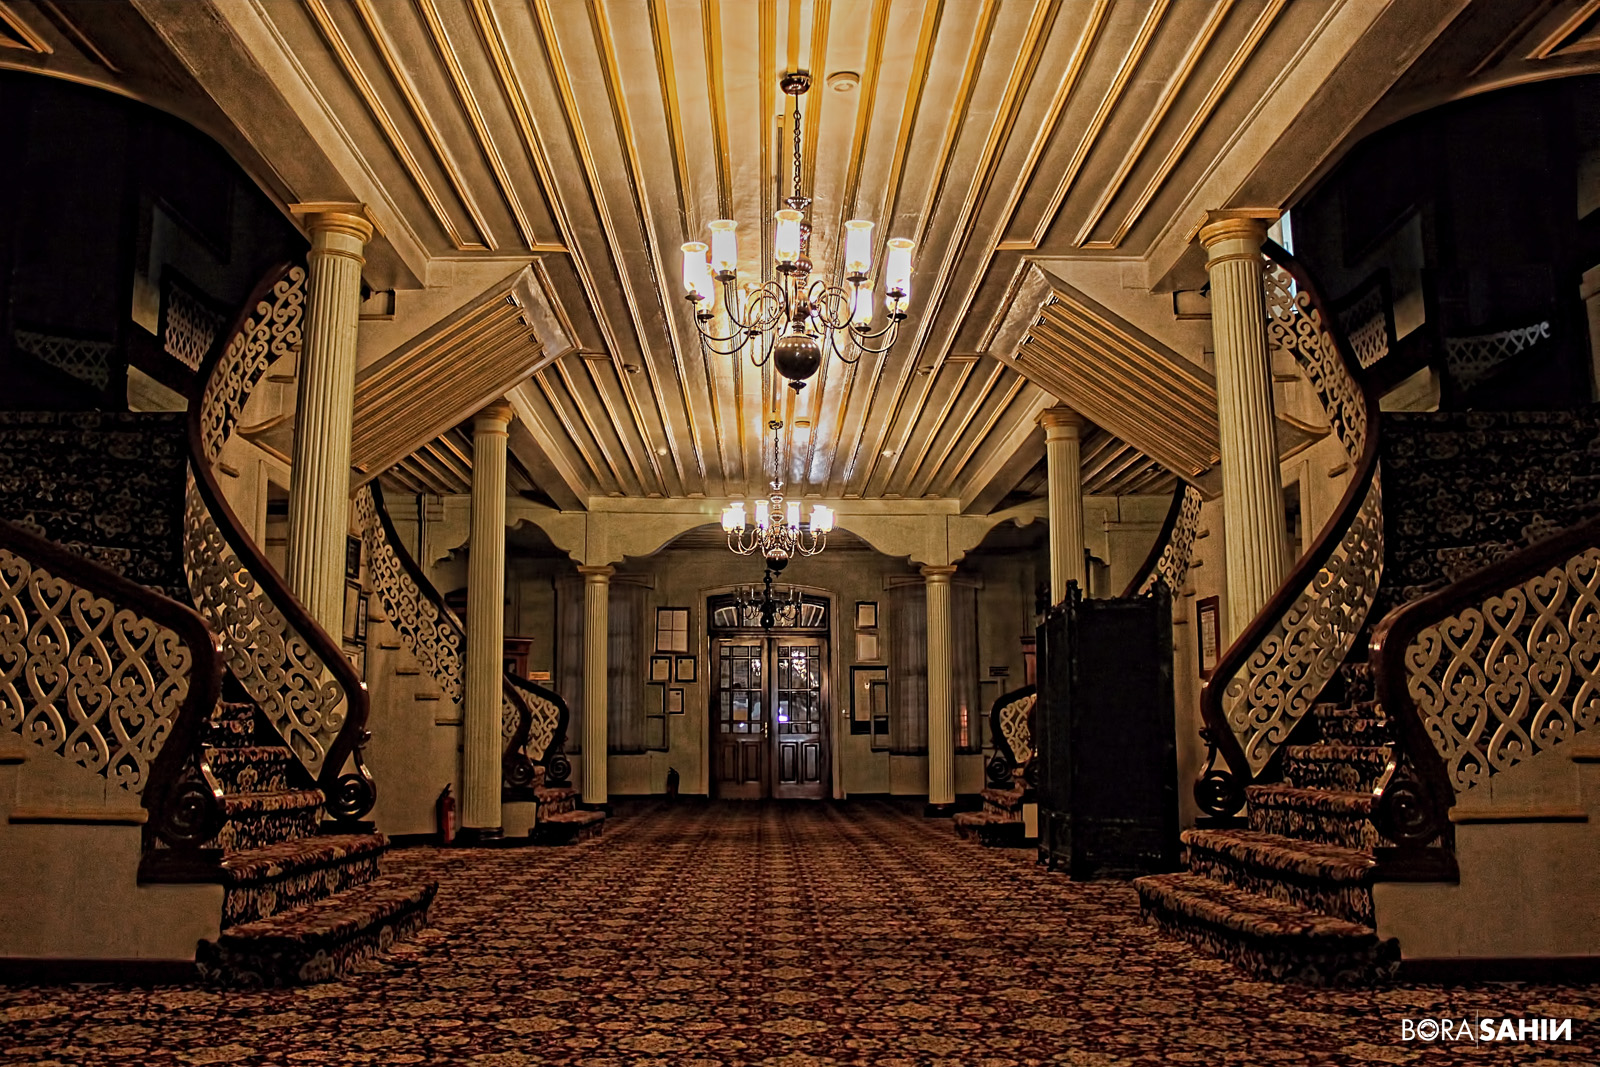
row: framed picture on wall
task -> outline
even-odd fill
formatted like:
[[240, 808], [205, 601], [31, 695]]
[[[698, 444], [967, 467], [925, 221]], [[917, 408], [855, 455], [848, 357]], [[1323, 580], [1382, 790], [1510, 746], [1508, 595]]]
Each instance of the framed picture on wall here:
[[360, 538], [353, 535], [347, 535], [345, 566], [345, 578], [356, 581], [360, 576], [362, 553], [362, 542]]
[[867, 633], [859, 632], [855, 635], [856, 645], [856, 659], [868, 661], [876, 660], [880, 658], [879, 636], [875, 633]]
[[850, 733], [855, 734], [871, 733], [873, 720], [877, 715], [887, 715], [886, 697], [888, 682], [888, 668], [875, 666], [853, 666], [851, 672]]
[[673, 663], [673, 657], [669, 655], [654, 655], [650, 657], [649, 674], [648, 681], [655, 683], [667, 683], [672, 681]]
[[685, 713], [684, 689], [673, 687], [666, 690], [665, 710], [667, 714], [681, 715]]
[[346, 642], [354, 642], [358, 640], [358, 630], [364, 631], [364, 624], [359, 621], [364, 611], [364, 600], [359, 584], [347, 580], [344, 598], [342, 636]]
[[878, 602], [861, 601], [855, 603], [855, 628], [859, 630], [866, 629], [876, 629], [878, 625]]
[[1199, 670], [1201, 678], [1209, 678], [1215, 669], [1220, 653], [1220, 609], [1218, 596], [1210, 596], [1196, 601], [1197, 641], [1199, 660]]
[[689, 637], [689, 609], [682, 607], [659, 607], [656, 613], [656, 652], [685, 653], [690, 652]]
[[679, 655], [675, 658], [674, 681], [681, 683], [694, 683], [696, 679], [697, 661], [696, 657]]
[[369, 595], [364, 592], [359, 595], [355, 619], [355, 640], [360, 643], [366, 643], [368, 629]]

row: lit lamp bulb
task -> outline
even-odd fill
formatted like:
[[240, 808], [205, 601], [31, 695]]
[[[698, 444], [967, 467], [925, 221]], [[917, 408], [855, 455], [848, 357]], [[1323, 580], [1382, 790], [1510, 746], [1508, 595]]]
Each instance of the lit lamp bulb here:
[[851, 324], [865, 331], [870, 325], [873, 318], [873, 291], [871, 285], [864, 282], [855, 287], [851, 302]]
[[801, 504], [797, 501], [788, 501], [786, 509], [786, 513], [787, 525], [792, 532], [798, 532], [800, 527], [801, 511]]
[[809, 531], [814, 534], [831, 532], [834, 524], [834, 515], [830, 507], [818, 504], [813, 506], [809, 523]]
[[684, 287], [687, 293], [701, 309], [708, 308], [713, 298], [712, 280], [707, 255], [707, 245], [701, 242], [690, 242], [682, 245], [683, 261], [682, 266]]
[[793, 265], [800, 256], [802, 212], [794, 209], [784, 209], [776, 212], [777, 226], [774, 241], [774, 258], [780, 266]]
[[744, 505], [742, 501], [734, 503], [722, 510], [722, 529], [727, 532], [742, 532], [746, 526], [745, 519]]
[[895, 238], [888, 241], [888, 252], [884, 274], [884, 280], [887, 306], [892, 314], [903, 315], [910, 296], [911, 254], [914, 242], [904, 238]]
[[755, 504], [755, 516], [757, 529], [763, 532], [767, 531], [770, 525], [770, 515], [769, 504], [765, 501], [757, 501]]
[[738, 258], [736, 232], [736, 221], [723, 219], [711, 222], [709, 226], [711, 233], [711, 270], [719, 281], [731, 281], [736, 274]]
[[845, 274], [849, 280], [864, 280], [870, 270], [871, 262], [871, 238], [873, 223], [869, 221], [851, 220], [845, 223], [846, 234], [845, 255]]

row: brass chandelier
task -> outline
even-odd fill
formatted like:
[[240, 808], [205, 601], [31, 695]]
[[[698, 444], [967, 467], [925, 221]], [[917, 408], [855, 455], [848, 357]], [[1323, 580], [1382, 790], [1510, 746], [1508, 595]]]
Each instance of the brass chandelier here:
[[742, 500], [733, 502], [722, 511], [721, 526], [727, 534], [729, 548], [737, 554], [748, 555], [760, 550], [770, 570], [781, 571], [794, 556], [813, 556], [825, 549], [827, 533], [833, 529], [834, 514], [831, 508], [820, 504], [813, 504], [805, 529], [801, 527], [801, 504], [797, 501], [786, 502], [782, 491], [779, 432], [784, 423], [773, 419], [768, 424], [773, 433], [773, 477], [770, 497], [754, 503], [754, 527], [747, 527], [745, 504]]
[[874, 330], [876, 311], [871, 279], [873, 222], [861, 220], [846, 221], [843, 282], [834, 284], [813, 276], [807, 211], [812, 199], [801, 194], [802, 154], [800, 97], [810, 89], [811, 79], [807, 72], [791, 72], [780, 79], [781, 92], [793, 98], [793, 187], [785, 208], [775, 213], [772, 272], [760, 283], [738, 284], [737, 222], [726, 218], [710, 222], [710, 243], [694, 241], [683, 245], [683, 279], [688, 299], [693, 302], [697, 330], [704, 353], [733, 357], [746, 350], [753, 364], [762, 368], [770, 362], [797, 392], [819, 368], [826, 353], [852, 365], [866, 354], [881, 355], [893, 345], [909, 306], [912, 240], [891, 238], [883, 272], [885, 324]]

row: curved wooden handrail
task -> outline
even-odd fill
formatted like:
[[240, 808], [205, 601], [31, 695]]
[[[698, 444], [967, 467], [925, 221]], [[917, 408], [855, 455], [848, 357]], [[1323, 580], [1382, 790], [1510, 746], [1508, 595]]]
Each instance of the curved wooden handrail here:
[[[343, 693], [345, 712], [340, 728], [322, 759], [318, 782], [325, 794], [327, 810], [342, 821], [360, 820], [371, 810], [376, 798], [375, 787], [362, 759], [361, 749], [367, 739], [368, 695], [366, 687], [336, 642], [299, 602], [241, 524], [218, 484], [206, 446], [204, 416], [207, 397], [220, 363], [234, 339], [252, 327], [252, 316], [269, 314], [276, 288], [304, 266], [284, 262], [269, 269], [226, 331], [219, 335], [200, 367], [188, 409], [188, 433], [193, 484], [218, 530], [263, 594], [326, 669]], [[249, 388], [230, 398], [231, 413], [219, 431], [224, 442], [249, 398]], [[353, 772], [343, 773], [345, 762], [352, 761]], [[260, 375], [246, 384], [252, 389]]]
[[[427, 669], [447, 699], [459, 703], [464, 699], [466, 634], [464, 625], [400, 540], [379, 484], [375, 479], [356, 493], [357, 514], [363, 515], [363, 533], [369, 540], [372, 579], [391, 622], [418, 662]], [[409, 610], [412, 604], [425, 605], [431, 610], [431, 619], [427, 611]], [[377, 526], [374, 531], [365, 515], [367, 505]], [[389, 557], [399, 570], [398, 580], [390, 572]]]
[[1026, 775], [1036, 762], [1037, 752], [1033, 745], [1035, 735], [1034, 717], [1037, 713], [1037, 700], [1029, 707], [1026, 721], [1029, 750], [1025, 758], [1020, 759], [1006, 727], [1005, 714], [1018, 702], [1037, 695], [1037, 686], [1026, 685], [1000, 695], [991, 706], [989, 718], [995, 753], [986, 770], [990, 783], [998, 788], [1012, 788], [1018, 771]]
[[[1181, 539], [1180, 524], [1193, 493], [1194, 507], [1198, 509], [1198, 491], [1180, 479], [1176, 484], [1170, 505], [1159, 532], [1146, 557], [1121, 594], [1123, 598], [1139, 595], [1151, 579], [1158, 576], [1158, 567], [1169, 552], [1182, 555], [1182, 571], [1187, 572], [1188, 558], [1193, 546], [1193, 530], [1188, 530], [1188, 544], [1182, 545], [1175, 542], [1175, 536]], [[1170, 590], [1175, 597], [1181, 591], [1175, 588]]]
[[[548, 767], [552, 759], [560, 753], [566, 741], [570, 718], [570, 709], [562, 697], [555, 691], [507, 672], [504, 681], [514, 690], [553, 705], [557, 713], [555, 722], [546, 736], [532, 737], [532, 721], [531, 716], [519, 731], [516, 746], [526, 754], [531, 763]], [[536, 746], [529, 751], [530, 743]]]
[[186, 873], [200, 878], [215, 873], [216, 855], [202, 861], [202, 846], [214, 838], [224, 822], [223, 792], [204, 754], [204, 728], [220, 697], [223, 663], [218, 640], [198, 612], [8, 521], [0, 520], [0, 546], [53, 575], [173, 632], [189, 653], [188, 688], [151, 763], [139, 797], [149, 817], [144, 826], [141, 880], [172, 877]]
[[[1223, 704], [1225, 690], [1269, 639], [1305, 592], [1314, 587], [1379, 487], [1378, 403], [1369, 381], [1309, 274], [1291, 254], [1270, 240], [1263, 244], [1263, 254], [1290, 275], [1329, 338], [1364, 410], [1357, 413], [1365, 422], [1360, 453], [1353, 457], [1353, 475], [1337, 507], [1271, 598], [1220, 656], [1216, 667], [1201, 689], [1200, 708], [1205, 727], [1202, 733], [1212, 750], [1195, 792], [1201, 809], [1219, 817], [1234, 814], [1244, 801], [1244, 787], [1254, 781], [1266, 767], [1254, 769], [1227, 718]], [[1215, 758], [1221, 754], [1228, 771], [1215, 770]]]
[[[1494, 603], [1526, 583], [1535, 582], [1579, 556], [1600, 549], [1600, 518], [1593, 518], [1527, 547], [1431, 594], [1393, 609], [1374, 628], [1369, 648], [1375, 666], [1379, 701], [1387, 716], [1398, 725], [1396, 741], [1399, 750], [1378, 787], [1377, 823], [1381, 832], [1398, 846], [1398, 868], [1437, 871], [1443, 864], [1422, 858], [1432, 853], [1453, 853], [1453, 829], [1447, 813], [1458, 795], [1440, 750], [1436, 747], [1414, 693], [1410, 657], [1420, 634], [1458, 615]], [[1570, 657], [1572, 650], [1559, 644], [1552, 647]]]

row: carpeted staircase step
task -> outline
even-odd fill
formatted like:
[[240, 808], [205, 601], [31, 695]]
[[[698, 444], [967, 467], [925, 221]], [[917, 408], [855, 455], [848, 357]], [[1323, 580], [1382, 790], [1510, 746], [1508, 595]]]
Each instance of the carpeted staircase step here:
[[1388, 746], [1323, 743], [1303, 745], [1287, 745], [1284, 751], [1284, 783], [1298, 788], [1311, 789], [1325, 789], [1342, 792], [1371, 792], [1382, 776], [1390, 756]]
[[1371, 662], [1363, 661], [1346, 661], [1339, 669], [1339, 674], [1344, 684], [1345, 704], [1356, 704], [1373, 701], [1375, 697], [1374, 675]]
[[223, 927], [250, 922], [311, 903], [347, 889], [373, 881], [378, 875], [378, 859], [387, 848], [388, 840], [382, 833], [362, 834], [330, 834], [304, 837], [232, 853], [222, 861], [225, 891]]
[[1019, 811], [1026, 791], [1022, 788], [1004, 789], [985, 788], [980, 792], [980, 796], [985, 806], [992, 808], [997, 811]]
[[216, 941], [201, 941], [196, 956], [202, 976], [213, 984], [249, 987], [278, 987], [333, 980], [349, 974], [360, 961], [388, 950], [394, 941], [408, 936], [427, 925], [427, 913], [437, 890], [437, 882], [419, 883], [391, 875], [331, 896], [311, 904], [223, 930]]
[[1371, 984], [1391, 977], [1398, 962], [1398, 944], [1393, 939], [1380, 940], [1372, 927], [1193, 874], [1179, 873], [1139, 877], [1132, 882], [1140, 897], [1141, 911], [1147, 921], [1261, 977], [1325, 985]]
[[1313, 709], [1323, 742], [1361, 745], [1380, 745], [1392, 742], [1393, 734], [1391, 726], [1374, 702], [1364, 702], [1351, 706], [1335, 706], [1320, 703]]
[[539, 818], [548, 818], [576, 810], [579, 791], [569, 787], [550, 787], [538, 786], [533, 791], [533, 795], [538, 804]]
[[256, 745], [256, 708], [252, 704], [229, 702], [222, 702], [214, 710], [206, 726], [203, 740], [206, 745], [216, 748], [251, 746]]
[[578, 809], [547, 815], [541, 810], [530, 837], [535, 843], [547, 845], [563, 845], [572, 844], [599, 835], [602, 831], [606, 816], [603, 811]]
[[1246, 787], [1247, 812], [1250, 829], [1259, 832], [1335, 845], [1353, 849], [1371, 849], [1385, 843], [1370, 820], [1376, 800], [1370, 792], [1340, 792], [1272, 784]]
[[1375, 863], [1370, 852], [1251, 830], [1186, 830], [1182, 835], [1189, 872], [1311, 910], [1370, 925], [1373, 920], [1370, 888]]
[[320, 790], [310, 789], [224, 795], [223, 805], [226, 821], [215, 842], [227, 853], [271, 845], [288, 840], [313, 836], [318, 832], [325, 796]]
[[1027, 844], [1025, 824], [1021, 817], [1020, 811], [1014, 814], [986, 810], [974, 812], [960, 812], [953, 817], [952, 821], [956, 834], [964, 839], [975, 840], [988, 847], [1023, 847]]
[[207, 754], [207, 760], [226, 794], [282, 792], [291, 790], [290, 769], [296, 758], [288, 748], [280, 745], [241, 745], [211, 748]]

